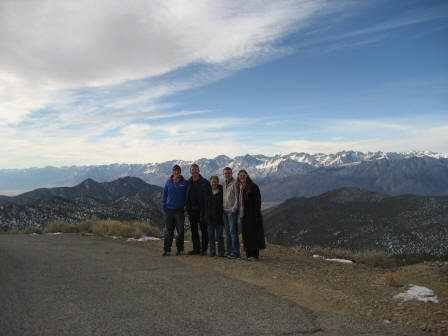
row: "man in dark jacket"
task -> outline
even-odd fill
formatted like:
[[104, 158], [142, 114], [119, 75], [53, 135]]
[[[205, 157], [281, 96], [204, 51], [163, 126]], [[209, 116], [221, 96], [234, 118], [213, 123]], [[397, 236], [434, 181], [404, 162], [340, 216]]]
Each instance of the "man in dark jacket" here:
[[180, 166], [176, 165], [173, 168], [173, 173], [166, 183], [162, 195], [162, 210], [165, 216], [166, 223], [165, 224], [164, 251], [163, 256], [169, 256], [170, 254], [174, 231], [175, 227], [177, 231], [177, 237], [176, 241], [177, 251], [176, 255], [182, 255], [184, 248], [184, 209], [186, 197], [186, 191], [187, 181], [182, 177]]
[[[208, 239], [207, 224], [205, 220], [204, 209], [205, 192], [206, 188], [210, 188], [209, 182], [200, 175], [199, 166], [196, 164], [191, 164], [190, 170], [191, 178], [188, 180], [186, 192], [186, 208], [189, 218], [191, 229], [193, 248], [193, 250], [188, 252], [189, 255], [199, 254], [203, 255], [207, 255]], [[201, 241], [199, 238], [199, 226], [201, 230]]]

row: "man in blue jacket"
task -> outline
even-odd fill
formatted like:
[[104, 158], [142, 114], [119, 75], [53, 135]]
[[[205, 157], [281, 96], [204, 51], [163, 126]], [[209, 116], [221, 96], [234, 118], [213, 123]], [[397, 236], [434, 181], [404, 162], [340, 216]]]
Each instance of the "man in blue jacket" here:
[[[193, 246], [193, 250], [188, 252], [189, 255], [201, 254], [202, 255], [207, 255], [208, 241], [208, 237], [207, 224], [205, 218], [204, 206], [205, 196], [205, 192], [207, 188], [211, 188], [209, 182], [200, 175], [199, 170], [199, 166], [196, 164], [191, 164], [190, 171], [191, 177], [188, 181], [186, 195], [186, 209], [188, 213], [191, 229], [192, 240]], [[199, 226], [201, 230], [201, 241], [199, 238]]]
[[166, 221], [165, 225], [164, 248], [163, 256], [169, 256], [171, 251], [171, 247], [173, 239], [174, 229], [175, 227], [177, 231], [176, 245], [177, 249], [176, 255], [182, 255], [184, 248], [184, 209], [186, 197], [186, 190], [187, 182], [181, 174], [181, 166], [175, 165], [172, 170], [172, 174], [165, 184], [162, 197], [162, 210], [165, 216]]

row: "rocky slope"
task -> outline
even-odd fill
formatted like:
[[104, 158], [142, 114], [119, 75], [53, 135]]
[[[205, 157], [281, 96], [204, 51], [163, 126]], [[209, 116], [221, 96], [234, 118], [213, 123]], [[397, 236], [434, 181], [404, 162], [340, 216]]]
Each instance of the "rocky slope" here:
[[145, 221], [159, 227], [163, 227], [163, 220], [161, 210], [161, 200], [162, 188], [148, 184], [138, 178], [127, 177], [106, 183], [99, 183], [91, 179], [86, 180], [77, 186], [72, 187], [45, 189], [39, 189], [13, 197], [5, 197], [0, 200], [0, 226], [9, 229], [23, 229], [30, 226], [43, 227], [51, 221], [60, 220], [70, 222], [75, 222], [89, 218], [94, 215], [105, 219], [132, 220]]
[[355, 188], [341, 188], [316, 197], [306, 198], [293, 198], [275, 207], [270, 208], [264, 211], [265, 228], [267, 238], [272, 243], [308, 249], [315, 245], [334, 248], [346, 248], [354, 250], [380, 249], [392, 254], [412, 254], [423, 255], [448, 256], [448, 197], [430, 197], [410, 195], [394, 196], [388, 196]]

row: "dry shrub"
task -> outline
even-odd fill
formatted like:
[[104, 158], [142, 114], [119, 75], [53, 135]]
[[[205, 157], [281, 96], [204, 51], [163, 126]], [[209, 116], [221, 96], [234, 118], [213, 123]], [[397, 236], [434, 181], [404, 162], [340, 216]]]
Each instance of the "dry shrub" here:
[[186, 230], [184, 233], [184, 240], [187, 241], [192, 241], [192, 237], [191, 230]]
[[95, 223], [91, 220], [86, 220], [77, 223], [76, 226], [79, 232], [91, 232], [91, 226]]
[[119, 236], [126, 237], [139, 238], [144, 235], [158, 236], [159, 238], [162, 234], [161, 231], [156, 227], [150, 225], [149, 223], [143, 222], [132, 221], [128, 222], [122, 222], [114, 220], [95, 220], [90, 226], [90, 230], [97, 235], [104, 236]]
[[69, 233], [74, 233], [78, 232], [76, 225], [70, 224], [64, 221], [52, 221], [46, 225], [44, 229], [44, 233], [52, 233], [56, 232]]
[[42, 233], [42, 229], [38, 227], [33, 226], [29, 226], [31, 227], [28, 227], [22, 231], [22, 232], [26, 234], [30, 234], [35, 233], [40, 234]]
[[90, 229], [94, 234], [101, 236], [107, 236], [108, 234], [107, 222], [106, 221], [98, 220], [91, 224]]
[[122, 230], [122, 223], [118, 221], [112, 220], [106, 222], [107, 230], [107, 235], [114, 236], [121, 236], [123, 235]]
[[388, 272], [384, 274], [385, 282], [386, 285], [392, 287], [400, 287], [404, 285], [405, 284], [405, 280], [404, 277], [395, 273], [389, 272]]
[[371, 266], [378, 267], [392, 267], [396, 265], [395, 258], [391, 255], [387, 254], [385, 251], [377, 250], [366, 250], [368, 251], [359, 252], [354, 255], [354, 260], [358, 263], [366, 264]]
[[326, 257], [327, 258], [340, 258], [344, 259], [353, 260], [353, 253], [352, 251], [348, 249], [336, 248], [323, 247], [319, 246], [314, 246], [311, 250], [312, 253], [315, 254]]

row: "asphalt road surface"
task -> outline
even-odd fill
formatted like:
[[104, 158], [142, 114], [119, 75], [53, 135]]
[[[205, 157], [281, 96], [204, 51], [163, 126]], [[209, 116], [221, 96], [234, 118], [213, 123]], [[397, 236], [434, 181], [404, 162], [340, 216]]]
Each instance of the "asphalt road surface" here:
[[420, 335], [393, 325], [365, 318], [336, 315], [325, 315], [314, 313], [298, 305], [269, 293], [262, 288], [217, 274], [207, 269], [187, 266], [172, 257], [165, 257], [135, 243], [127, 243], [104, 239], [85, 237], [74, 234], [46, 235], [2, 234], [0, 238], [0, 336], [17, 335], [221, 335]]

